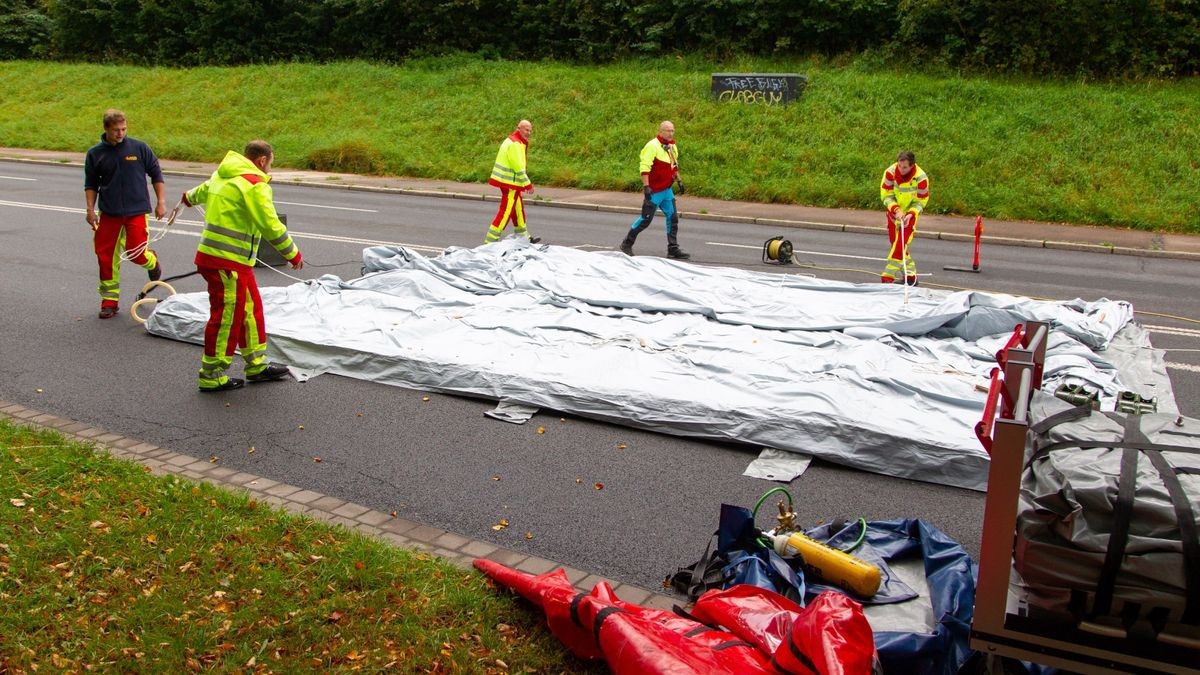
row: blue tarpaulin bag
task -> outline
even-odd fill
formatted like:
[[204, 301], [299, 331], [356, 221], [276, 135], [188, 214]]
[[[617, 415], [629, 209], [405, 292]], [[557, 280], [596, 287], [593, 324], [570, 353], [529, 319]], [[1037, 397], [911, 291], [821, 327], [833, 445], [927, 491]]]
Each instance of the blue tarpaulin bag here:
[[755, 525], [752, 512], [746, 508], [722, 503], [719, 525], [716, 534], [717, 548], [713, 552], [711, 539], [701, 559], [695, 563], [680, 569], [667, 579], [670, 585], [693, 601], [710, 588], [725, 589], [740, 582], [773, 591], [803, 605], [805, 590], [803, 575], [791, 566], [769, 546], [759, 539], [761, 532]]

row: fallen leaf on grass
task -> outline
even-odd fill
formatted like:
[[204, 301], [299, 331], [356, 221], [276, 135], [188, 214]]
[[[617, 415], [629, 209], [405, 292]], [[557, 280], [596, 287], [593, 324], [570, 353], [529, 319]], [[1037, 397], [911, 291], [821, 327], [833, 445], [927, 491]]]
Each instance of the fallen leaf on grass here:
[[13, 498], [9, 500], [11, 505], [19, 508], [27, 506], [25, 500]]
[[336, 623], [341, 620], [344, 616], [343, 612], [338, 611], [334, 611], [327, 616], [326, 620], [331, 623]]
[[354, 564], [354, 568], [361, 571], [365, 568], [365, 564], [361, 561], [355, 561]]

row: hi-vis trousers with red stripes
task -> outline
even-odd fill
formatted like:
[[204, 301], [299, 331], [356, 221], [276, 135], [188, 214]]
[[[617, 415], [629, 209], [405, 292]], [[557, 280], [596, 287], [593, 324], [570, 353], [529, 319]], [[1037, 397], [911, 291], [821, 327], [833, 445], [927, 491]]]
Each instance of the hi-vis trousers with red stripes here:
[[207, 283], [210, 303], [210, 316], [204, 332], [204, 350], [198, 383], [200, 389], [211, 389], [222, 385], [229, 380], [226, 372], [232, 364], [233, 354], [239, 347], [247, 375], [256, 375], [266, 368], [266, 348], [267, 336], [261, 300], [253, 270], [237, 271], [198, 266], [198, 271]]
[[881, 277], [882, 283], [893, 283], [900, 276], [905, 277], [908, 284], [912, 286], [917, 279], [916, 264], [911, 255], [911, 246], [919, 216], [914, 217], [912, 225], [905, 227], [901, 226], [904, 219], [900, 218], [900, 227], [889, 214], [887, 218], [888, 232], [890, 245], [887, 263]]
[[527, 230], [522, 193], [521, 189], [501, 189], [502, 194], [498, 211], [490, 226], [485, 238], [485, 243], [492, 243], [500, 240], [507, 225], [510, 221], [514, 224], [514, 231], [519, 236], [529, 237]]
[[119, 271], [122, 252], [128, 254], [134, 251], [139, 251], [137, 255], [128, 257], [131, 261], [147, 270], [152, 270], [158, 262], [153, 251], [145, 248], [148, 238], [148, 214], [121, 217], [101, 213], [98, 226], [94, 236], [94, 248], [99, 266], [99, 279], [98, 290], [101, 300], [101, 307], [117, 307], [119, 298]]

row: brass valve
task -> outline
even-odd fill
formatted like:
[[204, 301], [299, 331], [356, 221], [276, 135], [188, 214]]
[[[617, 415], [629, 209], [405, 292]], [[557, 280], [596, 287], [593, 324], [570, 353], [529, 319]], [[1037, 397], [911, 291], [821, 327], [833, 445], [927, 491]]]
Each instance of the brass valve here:
[[789, 511], [785, 504], [784, 500], [779, 500], [778, 505], [779, 515], [777, 516], [778, 526], [775, 532], [789, 532], [795, 530], [795, 519], [797, 514], [793, 511]]

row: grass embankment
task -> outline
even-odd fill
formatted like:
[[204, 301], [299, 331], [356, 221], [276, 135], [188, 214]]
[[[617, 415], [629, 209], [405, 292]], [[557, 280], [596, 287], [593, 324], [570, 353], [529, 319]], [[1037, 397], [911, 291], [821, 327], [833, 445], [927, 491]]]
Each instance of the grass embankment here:
[[0, 672], [79, 671], [103, 668], [131, 672], [178, 672], [204, 670], [288, 673], [394, 669], [399, 672], [603, 672], [599, 667], [574, 660], [539, 623], [541, 615], [490, 588], [482, 576], [427, 556], [393, 548], [360, 535], [260, 506], [243, 495], [177, 478], [149, 476], [141, 465], [113, 459], [52, 432], [38, 432], [0, 421]]
[[[1200, 80], [1097, 84], [908, 73], [856, 62], [744, 60], [720, 64], [694, 59], [640, 61], [598, 66], [488, 61], [468, 56], [414, 60], [402, 66], [350, 63], [178, 69], [20, 62], [0, 64], [0, 146], [82, 151], [99, 136], [101, 111], [116, 106], [130, 114], [130, 131], [168, 158], [213, 162], [253, 137], [265, 137], [277, 147], [277, 166], [336, 170], [482, 182], [488, 177], [498, 144], [522, 116], [536, 123], [529, 168], [536, 184], [611, 190], [638, 190], [637, 152], [665, 117], [676, 122], [686, 183], [692, 194], [728, 199], [875, 209], [880, 175], [901, 148], [912, 148], [932, 179], [932, 212], [1200, 233], [1200, 158]], [[783, 108], [712, 102], [709, 96], [711, 72], [804, 72], [810, 83], [799, 102]]]

